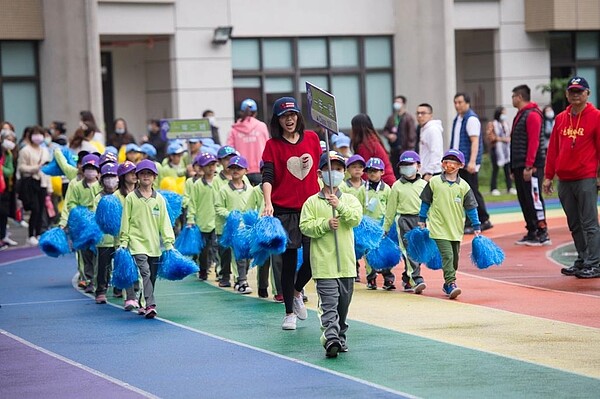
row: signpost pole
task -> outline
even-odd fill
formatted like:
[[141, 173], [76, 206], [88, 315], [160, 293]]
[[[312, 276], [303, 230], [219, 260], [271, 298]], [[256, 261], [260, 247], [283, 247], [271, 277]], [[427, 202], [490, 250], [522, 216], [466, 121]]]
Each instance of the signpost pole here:
[[[329, 133], [329, 129], [325, 128], [325, 132], [327, 159], [329, 177], [330, 185], [332, 181], [331, 176], [332, 168], [330, 154]], [[337, 230], [333, 230], [334, 235], [334, 239], [336, 254], [336, 260], [338, 272], [341, 272], [341, 268], [339, 252], [339, 247], [337, 234]], [[336, 216], [336, 210], [332, 206], [332, 214], [335, 219]], [[329, 186], [331, 193], [333, 193], [333, 186]]]

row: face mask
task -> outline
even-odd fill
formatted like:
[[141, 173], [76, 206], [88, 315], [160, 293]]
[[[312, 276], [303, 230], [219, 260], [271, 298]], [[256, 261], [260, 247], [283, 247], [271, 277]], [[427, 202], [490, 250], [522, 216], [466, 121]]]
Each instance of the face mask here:
[[405, 176], [410, 177], [416, 175], [417, 171], [417, 169], [416, 167], [411, 165], [406, 165], [408, 166], [400, 166], [400, 173]]
[[125, 129], [121, 128], [117, 128], [116, 130], [115, 128], [115, 133], [120, 135], [125, 133]]
[[14, 149], [16, 145], [15, 143], [9, 140], [6, 140], [2, 142], [2, 147], [7, 150], [10, 151]]
[[44, 142], [46, 145], [50, 145], [52, 142], [52, 141], [51, 137], [46, 137], [44, 138]]
[[499, 120], [503, 122], [507, 120], [507, 116], [505, 114], [501, 114], [499, 117]]
[[442, 161], [442, 167], [447, 174], [452, 174], [457, 171], [458, 171], [460, 165], [453, 162]]
[[548, 119], [553, 119], [555, 115], [554, 112], [555, 111], [549, 110], [551, 111], [546, 111], [545, 113], [545, 117]]
[[31, 136], [31, 142], [38, 145], [42, 143], [44, 140], [44, 136], [41, 134], [35, 134]]
[[118, 177], [114, 176], [115, 177], [111, 176], [112, 177], [107, 177], [103, 179], [103, 185], [107, 188], [111, 190], [113, 190], [117, 188], [119, 180], [118, 181]]
[[212, 116], [210, 117], [208, 117], [209, 122], [211, 126], [216, 127], [217, 127], [217, 124], [216, 117]]
[[12, 132], [8, 129], [3, 129], [0, 131], [0, 135], [5, 136], [9, 135]]
[[152, 125], [148, 125], [147, 127], [147, 131], [150, 135], [151, 134], [153, 133], [153, 129]]
[[84, 172], [84, 176], [86, 180], [91, 180], [96, 179], [98, 175], [98, 171], [94, 169], [86, 169]]
[[51, 128], [50, 130], [49, 128], [49, 132], [52, 136], [53, 135], [56, 133], [55, 129]]
[[[326, 171], [322, 171], [322, 179], [325, 185], [331, 187], [339, 187], [339, 186], [342, 182], [344, 178], [344, 173], [339, 171], [334, 170], [330, 172]], [[331, 181], [330, 179], [331, 176]]]
[[402, 108], [403, 104], [398, 102], [394, 102], [393, 104], [393, 108], [395, 111], [399, 111]]

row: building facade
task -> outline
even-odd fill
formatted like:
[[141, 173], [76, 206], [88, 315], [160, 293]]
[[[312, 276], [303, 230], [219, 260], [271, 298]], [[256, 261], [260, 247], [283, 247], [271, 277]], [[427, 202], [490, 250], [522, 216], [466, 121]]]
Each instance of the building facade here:
[[[392, 98], [398, 94], [406, 95], [411, 113], [420, 102], [430, 103], [448, 131], [454, 112], [452, 97], [458, 91], [470, 93], [474, 110], [487, 120], [499, 104], [511, 109], [511, 90], [516, 85], [527, 83], [533, 90], [533, 100], [544, 106], [550, 101], [550, 93], [542, 93], [539, 86], [576, 73], [586, 77], [592, 87], [592, 102], [596, 102], [600, 61], [600, 2], [581, 0], [380, 0], [285, 1], [255, 0], [251, 4], [238, 0], [0, 0], [0, 118], [15, 123], [19, 134], [25, 126], [38, 123], [46, 126], [53, 120], [66, 121], [70, 133], [76, 128], [80, 110], [91, 110], [105, 130], [112, 130], [112, 119], [125, 117], [132, 132], [139, 137], [145, 134], [147, 121], [152, 118], [198, 118], [206, 108], [215, 111], [223, 137], [227, 134], [241, 100], [250, 96], [259, 103], [259, 118], [268, 121], [272, 102], [281, 95], [293, 95], [305, 101], [305, 80], [332, 92], [336, 97], [339, 127], [348, 132], [351, 118], [359, 112], [368, 113], [379, 129], [392, 111]], [[216, 28], [232, 28], [229, 36], [217, 37]]]

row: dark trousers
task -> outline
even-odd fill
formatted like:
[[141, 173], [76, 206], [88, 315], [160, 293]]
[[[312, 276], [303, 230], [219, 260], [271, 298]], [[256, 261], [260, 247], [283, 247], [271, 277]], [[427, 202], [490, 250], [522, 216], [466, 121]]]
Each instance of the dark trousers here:
[[95, 255], [93, 251], [89, 249], [81, 250], [79, 252], [81, 256], [82, 261], [85, 280], [93, 284], [95, 273]]
[[[390, 150], [390, 155], [389, 157], [390, 163], [394, 172], [396, 179], [398, 179], [401, 177], [400, 174], [399, 169], [397, 166], [398, 161], [401, 154], [401, 147], [395, 146], [397, 147], [391, 147]], [[400, 140], [400, 138], [397, 139]]]
[[[408, 241], [405, 237], [406, 233], [418, 226], [419, 219], [418, 215], [400, 215], [398, 219], [398, 231], [403, 243], [404, 248], [408, 248]], [[405, 262], [405, 267], [402, 276], [403, 283], [408, 283], [412, 280], [417, 284], [423, 281], [423, 278], [420, 274], [420, 264], [407, 256], [404, 260]]]
[[34, 195], [31, 202], [30, 213], [29, 227], [28, 228], [29, 237], [41, 235], [42, 231], [43, 213], [47, 212], [46, 211], [45, 206], [46, 188], [39, 187], [39, 189], [32, 192]]
[[[490, 192], [498, 188], [497, 185], [498, 176], [500, 167], [497, 164], [497, 155], [495, 150], [496, 149], [492, 147], [490, 151], [491, 160], [492, 168], [492, 172], [490, 182]], [[510, 174], [511, 172], [510, 167], [510, 163], [506, 163], [502, 168], [504, 172], [505, 177], [505, 181], [507, 190], [510, 190], [512, 187], [512, 180]]]
[[113, 267], [112, 262], [115, 251], [115, 247], [97, 247], [97, 270], [96, 289], [95, 296], [106, 294], [106, 293], [111, 276]]
[[310, 238], [302, 236], [303, 263], [296, 273], [297, 262], [298, 264], [297, 253], [298, 249], [294, 248], [288, 248], [282, 255], [282, 265], [281, 282], [282, 292], [284, 299], [286, 313], [293, 313], [293, 308], [294, 290], [300, 292], [312, 277], [310, 261]]
[[[459, 174], [460, 178], [466, 181], [469, 185], [475, 196], [478, 206], [477, 210], [478, 214], [479, 221], [482, 223], [489, 221], [489, 215], [486, 209], [485, 203], [482, 195], [479, 190], [478, 173], [470, 173], [465, 169], [460, 169]], [[469, 218], [466, 218], [465, 226], [470, 226], [471, 224]]]
[[517, 168], [512, 170], [514, 177], [517, 196], [522, 212], [525, 221], [528, 234], [533, 236], [538, 231], [545, 231], [547, 227], [545, 213], [545, 204], [542, 194], [541, 185], [544, 174], [544, 168], [538, 168], [535, 173], [533, 171], [531, 180], [527, 183], [523, 178], [523, 174], [524, 168]]
[[212, 262], [212, 253], [214, 252], [214, 248], [216, 244], [216, 238], [215, 231], [214, 229], [209, 233], [201, 232], [201, 237], [205, 244], [203, 249], [199, 255], [199, 266], [200, 270], [208, 271]]

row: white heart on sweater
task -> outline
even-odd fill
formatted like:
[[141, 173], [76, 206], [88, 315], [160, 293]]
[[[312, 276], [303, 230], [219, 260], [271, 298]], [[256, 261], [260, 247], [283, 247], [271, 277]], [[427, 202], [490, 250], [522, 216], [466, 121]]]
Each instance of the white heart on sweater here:
[[308, 153], [304, 153], [299, 157], [290, 157], [287, 162], [287, 167], [289, 172], [295, 177], [300, 180], [303, 180], [309, 173], [313, 165], [313, 159]]

